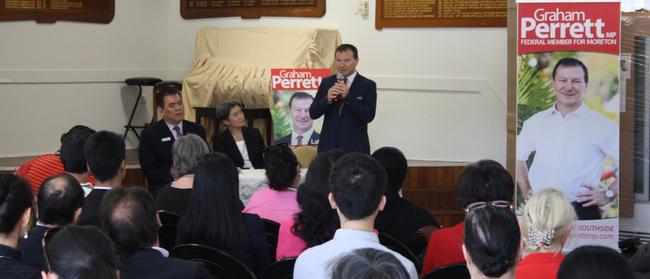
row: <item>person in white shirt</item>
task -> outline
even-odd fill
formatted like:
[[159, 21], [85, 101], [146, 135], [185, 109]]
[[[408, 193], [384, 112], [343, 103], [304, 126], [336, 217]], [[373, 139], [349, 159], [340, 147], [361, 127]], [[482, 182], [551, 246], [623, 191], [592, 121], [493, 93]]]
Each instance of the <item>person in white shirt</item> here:
[[356, 249], [363, 248], [372, 248], [391, 253], [399, 260], [412, 279], [419, 278], [413, 263], [401, 255], [380, 244], [377, 233], [373, 230], [374, 226], [374, 221], [378, 212], [383, 209], [386, 201], [384, 194], [387, 181], [384, 169], [373, 159], [367, 155], [356, 153], [352, 153], [343, 157], [334, 165], [330, 178], [330, 186], [331, 192], [328, 197], [332, 208], [336, 209], [342, 226], [335, 233], [333, 239], [320, 245], [305, 250], [297, 259], [294, 269], [294, 278], [298, 279], [305, 278], [314, 279], [331, 277], [333, 263], [341, 256]]
[[[604, 168], [604, 162], [608, 157], [617, 167], [619, 159], [619, 134], [617, 124], [599, 113], [588, 108], [583, 102], [581, 97], [586, 90], [588, 82], [588, 72], [586, 66], [577, 58], [563, 58], [555, 65], [552, 76], [552, 83], [556, 98], [556, 102], [551, 108], [537, 113], [525, 121], [521, 131], [517, 138], [516, 164], [517, 172], [517, 184], [526, 199], [534, 192], [551, 187], [560, 189], [572, 203], [580, 220], [601, 219], [600, 207], [614, 200], [618, 194], [618, 178], [606, 190], [599, 187]], [[527, 161], [534, 151], [534, 159], [529, 171]]]

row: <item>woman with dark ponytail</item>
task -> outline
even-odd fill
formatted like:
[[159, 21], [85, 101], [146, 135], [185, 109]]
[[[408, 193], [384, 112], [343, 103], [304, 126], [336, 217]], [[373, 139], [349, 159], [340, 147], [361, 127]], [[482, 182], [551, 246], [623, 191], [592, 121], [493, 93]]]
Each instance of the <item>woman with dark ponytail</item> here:
[[515, 279], [514, 268], [518, 261], [520, 255], [521, 241], [520, 231], [516, 217], [514, 213], [510, 208], [488, 202], [480, 202], [468, 206], [468, 212], [465, 220], [463, 253], [472, 279], [485, 278]]

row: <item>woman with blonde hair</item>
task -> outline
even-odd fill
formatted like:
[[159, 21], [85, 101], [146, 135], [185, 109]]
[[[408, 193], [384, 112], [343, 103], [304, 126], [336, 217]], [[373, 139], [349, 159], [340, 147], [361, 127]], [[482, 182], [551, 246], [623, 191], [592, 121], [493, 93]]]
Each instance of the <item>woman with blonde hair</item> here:
[[564, 258], [562, 253], [562, 249], [567, 241], [574, 222], [576, 219], [576, 214], [572, 206], [564, 196], [562, 192], [556, 189], [548, 188], [533, 195], [527, 202], [523, 211], [523, 233], [525, 240], [524, 258], [521, 260], [516, 269], [516, 279], [531, 279], [556, 278], [559, 267]]

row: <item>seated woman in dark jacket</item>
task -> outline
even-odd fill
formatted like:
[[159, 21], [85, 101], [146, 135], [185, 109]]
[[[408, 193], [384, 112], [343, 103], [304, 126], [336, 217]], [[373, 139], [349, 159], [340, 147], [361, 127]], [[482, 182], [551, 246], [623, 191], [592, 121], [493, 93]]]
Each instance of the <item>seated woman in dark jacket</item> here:
[[231, 158], [237, 167], [245, 169], [253, 168], [258, 169], [264, 168], [262, 154], [265, 148], [264, 140], [259, 130], [255, 128], [246, 127], [246, 120], [240, 104], [234, 101], [229, 101], [219, 104], [216, 110], [216, 115], [217, 121], [222, 122], [227, 129], [213, 137], [213, 150], [216, 152], [221, 152]]
[[241, 213], [241, 204], [238, 193], [238, 172], [232, 161], [225, 155], [221, 153], [211, 153], [199, 165], [196, 171], [193, 190], [189, 208], [178, 224], [178, 243], [196, 243], [211, 246], [225, 251], [237, 258], [245, 264], [258, 275], [272, 262], [265, 236], [264, 226], [259, 216], [254, 214]]

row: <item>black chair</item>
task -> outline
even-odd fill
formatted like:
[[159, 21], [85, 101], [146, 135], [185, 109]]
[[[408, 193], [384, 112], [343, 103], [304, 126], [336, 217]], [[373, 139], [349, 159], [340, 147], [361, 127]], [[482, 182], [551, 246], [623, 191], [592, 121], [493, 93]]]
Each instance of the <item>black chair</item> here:
[[271, 253], [272, 260], [275, 260], [276, 251], [277, 249], [279, 230], [280, 224], [274, 221], [262, 218], [262, 221], [264, 225], [266, 234], [266, 238], [268, 243], [269, 249], [270, 255]]
[[174, 248], [176, 244], [177, 232], [177, 226], [175, 225], [162, 225], [159, 229], [158, 233], [159, 235], [159, 243], [160, 247], [161, 247], [169, 251], [170, 251]]
[[400, 254], [409, 260], [413, 262], [419, 275], [422, 269], [422, 263], [416, 255], [403, 243], [394, 237], [385, 233], [379, 232], [378, 237], [381, 244], [394, 251]]
[[296, 258], [287, 258], [276, 262], [270, 265], [262, 274], [261, 279], [289, 279], [293, 278], [293, 271], [296, 260]]
[[200, 262], [204, 263], [214, 278], [227, 279], [256, 279], [255, 274], [245, 265], [242, 262], [223, 251], [212, 247], [196, 244], [182, 244], [172, 248], [170, 255], [173, 257]]
[[129, 131], [133, 132], [140, 141], [140, 136], [136, 129], [142, 129], [146, 127], [143, 125], [133, 125], [132, 122], [137, 108], [142, 95], [142, 86], [154, 86], [162, 80], [158, 78], [148, 77], [137, 77], [135, 78], [130, 78], [125, 80], [125, 83], [129, 86], [138, 86], [138, 95], [135, 103], [132, 109], [129, 119], [128, 123], [124, 126], [125, 130], [123, 137], [125, 140]]
[[470, 275], [465, 263], [459, 263], [457, 264], [452, 264], [440, 267], [434, 270], [422, 277], [422, 279], [470, 279]]
[[159, 218], [162, 226], [171, 225], [176, 226], [181, 216], [179, 214], [172, 212], [163, 210], [159, 210], [158, 213]]

